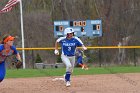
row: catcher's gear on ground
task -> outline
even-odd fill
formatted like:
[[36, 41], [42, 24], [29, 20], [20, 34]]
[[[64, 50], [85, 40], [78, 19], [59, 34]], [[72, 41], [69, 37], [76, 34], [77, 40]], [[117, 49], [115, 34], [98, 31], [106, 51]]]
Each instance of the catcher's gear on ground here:
[[15, 63], [16, 68], [18, 69], [22, 67], [23, 63], [19, 60]]

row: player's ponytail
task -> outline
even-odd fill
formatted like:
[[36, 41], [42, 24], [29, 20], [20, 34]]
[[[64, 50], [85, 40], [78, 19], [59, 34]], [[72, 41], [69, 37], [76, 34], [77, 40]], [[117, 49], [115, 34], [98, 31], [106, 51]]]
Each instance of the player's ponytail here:
[[1, 44], [4, 44], [4, 40], [9, 36], [11, 35], [6, 35], [8, 34], [4, 35], [3, 40], [2, 38]]
[[4, 44], [3, 40], [2, 42], [1, 40], [0, 44]]

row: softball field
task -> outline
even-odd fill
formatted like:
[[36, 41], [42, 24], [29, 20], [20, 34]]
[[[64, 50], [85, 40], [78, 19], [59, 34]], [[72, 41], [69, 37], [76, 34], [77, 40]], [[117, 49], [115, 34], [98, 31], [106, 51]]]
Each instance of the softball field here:
[[126, 74], [111, 74], [93, 75], [86, 75], [72, 76], [71, 86], [70, 87], [66, 87], [63, 80], [62, 80], [58, 78], [63, 78], [61, 77], [44, 77], [26, 78], [15, 78], [5, 79], [0, 85], [0, 93], [140, 93], [140, 73], [128, 73]]

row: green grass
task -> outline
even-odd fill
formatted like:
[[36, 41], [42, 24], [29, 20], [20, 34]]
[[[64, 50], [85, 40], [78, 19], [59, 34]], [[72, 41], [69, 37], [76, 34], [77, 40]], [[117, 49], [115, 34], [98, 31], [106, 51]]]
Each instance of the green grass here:
[[[33, 77], [39, 77], [54, 76], [62, 76], [65, 72], [65, 68], [53, 68], [51, 69], [20, 69], [18, 70], [14, 69], [12, 70], [8, 69], [6, 74], [6, 78], [18, 78]], [[90, 67], [89, 70], [83, 70], [80, 68], [75, 68], [73, 74], [74, 75], [86, 75], [101, 74], [109, 74], [124, 73], [140, 73], [140, 67], [100, 67], [102, 68], [98, 67]]]

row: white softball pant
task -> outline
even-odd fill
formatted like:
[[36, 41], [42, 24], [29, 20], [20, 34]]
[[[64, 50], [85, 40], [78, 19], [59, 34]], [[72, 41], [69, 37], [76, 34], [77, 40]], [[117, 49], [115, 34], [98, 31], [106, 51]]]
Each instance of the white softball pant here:
[[72, 73], [74, 68], [75, 62], [75, 56], [68, 56], [61, 54], [61, 58], [63, 62], [66, 66], [66, 72], [71, 72]]

